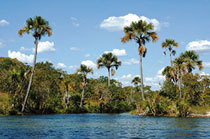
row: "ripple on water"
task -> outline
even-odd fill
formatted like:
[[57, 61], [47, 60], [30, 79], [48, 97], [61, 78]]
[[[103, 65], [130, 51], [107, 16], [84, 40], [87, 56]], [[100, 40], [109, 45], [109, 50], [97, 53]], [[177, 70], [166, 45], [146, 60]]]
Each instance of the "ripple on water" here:
[[58, 115], [48, 115], [26, 116], [10, 116], [0, 117], [0, 138], [65, 138], [94, 138], [98, 139], [109, 138], [134, 138], [175, 138], [210, 138], [210, 118], [180, 118], [158, 117], [151, 117], [139, 116], [127, 114], [60, 114]]

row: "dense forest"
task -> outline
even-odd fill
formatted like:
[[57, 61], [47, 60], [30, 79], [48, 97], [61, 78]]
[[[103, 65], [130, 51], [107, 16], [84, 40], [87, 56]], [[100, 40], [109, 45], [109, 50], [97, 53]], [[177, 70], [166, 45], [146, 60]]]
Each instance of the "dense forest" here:
[[[152, 91], [150, 86], [145, 86], [145, 98], [143, 101], [140, 92], [140, 81], [138, 76], [131, 81], [135, 85], [123, 87], [121, 83], [113, 79], [110, 80], [110, 86], [107, 85], [108, 77], [101, 76], [97, 79], [87, 78], [83, 104], [81, 107], [80, 105], [84, 84], [83, 75], [79, 72], [72, 74], [68, 74], [60, 69], [54, 68], [52, 63], [46, 62], [36, 63], [36, 71], [34, 75], [34, 78], [26, 106], [25, 113], [32, 114], [68, 113], [81, 113], [85, 112], [104, 113], [113, 113], [126, 112], [137, 109], [137, 113], [143, 113], [147, 115], [158, 115], [181, 116], [187, 116], [191, 111], [191, 107], [205, 107], [209, 108], [210, 102], [210, 78], [206, 76], [200, 76], [197, 74], [189, 73], [182, 76], [182, 85], [181, 83], [182, 98], [179, 100], [179, 88], [177, 84], [167, 76], [165, 82], [163, 83], [160, 91]], [[5, 58], [1, 57], [0, 60], [0, 106], [0, 114], [7, 115], [20, 114], [26, 92], [29, 79], [31, 66], [24, 64], [16, 59]]]
[[35, 48], [34, 61], [32, 66], [14, 59], [4, 57], [0, 57], [0, 114], [5, 115], [28, 114], [41, 114], [64, 113], [111, 113], [130, 112], [146, 115], [161, 116], [176, 116], [185, 117], [193, 113], [204, 113], [210, 109], [210, 77], [205, 75], [200, 75], [192, 71], [195, 69], [203, 70], [202, 61], [194, 51], [186, 51], [180, 54], [180, 56], [174, 59], [172, 58], [176, 53], [175, 48], [178, 48], [178, 43], [171, 39], [167, 39], [162, 44], [162, 48], [165, 49], [164, 54], [169, 53], [170, 62], [170, 66], [165, 67], [162, 73], [165, 77], [165, 81], [161, 86], [161, 90], [152, 91], [150, 86], [145, 86], [143, 82], [143, 72], [142, 59], [146, 56], [147, 52], [146, 43], [150, 41], [156, 42], [159, 37], [156, 32], [152, 31], [154, 27], [152, 23], [148, 23], [145, 21], [132, 22], [130, 26], [124, 28], [125, 36], [121, 38], [121, 42], [125, 43], [129, 41], [135, 41], [138, 46], [138, 51], [140, 58], [140, 77], [135, 77], [131, 82], [134, 86], [124, 86], [118, 81], [110, 78], [120, 67], [123, 63], [116, 56], [111, 53], [105, 53], [96, 61], [98, 68], [107, 68], [108, 73], [107, 77], [101, 76], [97, 79], [87, 78], [87, 75], [94, 73], [93, 69], [85, 65], [81, 65], [74, 74], [69, 74], [61, 69], [55, 68], [51, 62], [42, 62], [36, 63], [38, 41], [45, 35], [51, 36], [52, 32], [48, 22], [39, 16], [34, 19], [30, 18], [26, 21], [26, 26], [17, 32], [21, 36], [25, 33], [29, 34], [31, 33], [35, 40]]

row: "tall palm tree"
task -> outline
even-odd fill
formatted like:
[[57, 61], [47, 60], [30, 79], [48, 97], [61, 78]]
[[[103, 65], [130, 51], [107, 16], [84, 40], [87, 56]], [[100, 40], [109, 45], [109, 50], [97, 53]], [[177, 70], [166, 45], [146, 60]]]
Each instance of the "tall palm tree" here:
[[165, 48], [166, 50], [166, 51], [164, 51], [165, 56], [166, 55], [167, 48], [168, 49], [170, 58], [171, 68], [173, 64], [172, 58], [172, 55], [175, 56], [176, 52], [173, 48], [176, 47], [177, 48], [178, 47], [178, 43], [176, 42], [175, 41], [175, 40], [170, 39], [166, 39], [165, 42], [162, 43], [162, 48]]
[[89, 73], [93, 74], [93, 69], [88, 67], [85, 65], [81, 64], [79, 69], [77, 69], [77, 72], [82, 75], [83, 79], [83, 83], [82, 85], [83, 87], [81, 100], [80, 105], [81, 108], [83, 106], [84, 94], [87, 83], [87, 76]]
[[156, 42], [158, 38], [158, 34], [157, 36], [156, 32], [152, 31], [154, 28], [153, 24], [151, 23], [148, 24], [146, 21], [140, 20], [137, 22], [132, 22], [130, 26], [123, 27], [125, 28], [124, 29], [125, 36], [121, 38], [121, 42], [123, 43], [127, 43], [125, 42], [133, 40], [138, 44], [138, 50], [140, 58], [140, 66], [141, 84], [142, 98], [144, 101], [144, 91], [143, 78], [142, 61], [142, 57], [145, 57], [147, 52], [147, 49], [145, 47], [146, 42], [149, 42], [151, 40], [154, 42]]
[[175, 74], [171, 76], [176, 76], [176, 81], [178, 82], [179, 94], [179, 98], [180, 100], [182, 96], [181, 87], [182, 81], [182, 77], [185, 73], [186, 75], [186, 67], [184, 63], [184, 59], [180, 57], [178, 58], [176, 58], [174, 62], [174, 65], [171, 70], [173, 71], [170, 73]]
[[122, 62], [120, 60], [119, 62], [117, 57], [118, 56], [116, 56], [111, 53], [104, 53], [97, 61], [97, 65], [98, 69], [103, 68], [101, 67], [106, 67], [108, 70], [108, 87], [110, 84], [110, 70], [112, 69], [112, 73], [114, 73], [114, 69], [111, 68], [114, 68], [115, 66], [116, 71], [120, 65], [121, 67]]
[[182, 52], [180, 56], [183, 60], [184, 58], [184, 63], [186, 67], [188, 73], [191, 73], [194, 68], [195, 70], [196, 65], [199, 69], [199, 70], [203, 69], [202, 62], [203, 61], [199, 60], [199, 56], [193, 51], [185, 51], [183, 54]]
[[36, 16], [34, 19], [30, 18], [27, 21], [26, 19], [26, 24], [24, 28], [17, 31], [20, 36], [23, 36], [23, 33], [32, 34], [35, 40], [35, 49], [34, 54], [33, 65], [29, 82], [26, 94], [24, 101], [23, 106], [21, 111], [24, 112], [25, 107], [28, 97], [32, 82], [34, 72], [35, 68], [37, 54], [38, 44], [38, 40], [40, 40], [42, 36], [49, 35], [47, 36], [51, 36], [52, 34], [52, 30], [50, 26], [49, 27], [49, 22], [44, 19], [40, 16]]

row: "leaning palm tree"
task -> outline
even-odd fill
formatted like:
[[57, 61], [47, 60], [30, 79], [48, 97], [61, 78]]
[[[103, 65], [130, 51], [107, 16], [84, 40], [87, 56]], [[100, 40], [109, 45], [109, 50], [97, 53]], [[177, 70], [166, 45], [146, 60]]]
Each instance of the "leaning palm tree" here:
[[37, 54], [38, 44], [38, 40], [40, 40], [42, 36], [49, 35], [47, 36], [51, 36], [52, 35], [52, 31], [49, 25], [49, 22], [45, 20], [40, 16], [36, 16], [34, 19], [30, 18], [27, 21], [26, 19], [26, 24], [24, 28], [19, 30], [18, 33], [21, 36], [23, 36], [23, 33], [32, 34], [35, 40], [35, 49], [34, 54], [33, 65], [29, 82], [26, 94], [22, 108], [22, 110], [20, 111], [24, 112], [25, 107], [28, 97], [32, 82], [33, 76], [35, 69], [36, 60]]
[[166, 56], [166, 52], [168, 48], [171, 65], [171, 68], [173, 64], [172, 61], [173, 63], [172, 59], [172, 55], [175, 56], [176, 52], [173, 48], [176, 47], [177, 48], [178, 47], [178, 43], [176, 42], [175, 41], [175, 40], [170, 39], [166, 39], [165, 42], [162, 43], [162, 48], [165, 48], [166, 50], [165, 49], [164, 53]]
[[110, 71], [112, 68], [112, 74], [113, 76], [115, 72], [113, 68], [115, 67], [116, 71], [120, 65], [121, 67], [121, 63], [123, 62], [119, 61], [118, 60], [117, 56], [116, 56], [111, 53], [104, 53], [97, 61], [97, 65], [98, 69], [103, 68], [101, 67], [106, 67], [108, 70], [108, 87], [110, 84]]
[[202, 61], [200, 59], [199, 61], [199, 56], [193, 51], [185, 51], [183, 54], [182, 52], [180, 56], [183, 60], [184, 58], [184, 63], [186, 67], [188, 73], [191, 73], [194, 68], [195, 70], [196, 65], [199, 69], [199, 70], [203, 69]]
[[87, 76], [89, 73], [93, 74], [93, 69], [88, 67], [85, 65], [81, 64], [79, 69], [77, 69], [77, 73], [81, 74], [83, 79], [82, 87], [83, 85], [82, 95], [80, 105], [81, 108], [83, 106], [84, 94], [87, 83]]
[[125, 28], [124, 29], [125, 36], [121, 38], [121, 42], [123, 43], [127, 43], [125, 42], [133, 40], [138, 44], [138, 50], [140, 58], [140, 66], [141, 80], [141, 84], [142, 98], [144, 101], [144, 91], [143, 78], [142, 61], [142, 57], [145, 57], [147, 52], [147, 49], [145, 47], [146, 42], [149, 42], [151, 40], [154, 42], [156, 42], [158, 38], [158, 36], [155, 31], [151, 31], [154, 30], [154, 27], [152, 23], [149, 23], [149, 25], [146, 21], [140, 20], [137, 22], [132, 22], [130, 26], [123, 27]]

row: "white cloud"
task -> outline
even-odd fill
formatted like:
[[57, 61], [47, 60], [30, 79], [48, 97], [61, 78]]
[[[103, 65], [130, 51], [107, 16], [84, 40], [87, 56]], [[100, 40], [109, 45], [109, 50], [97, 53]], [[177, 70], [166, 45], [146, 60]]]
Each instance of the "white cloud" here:
[[124, 65], [130, 65], [139, 64], [139, 60], [132, 58], [127, 61], [123, 62]]
[[125, 49], [119, 50], [121, 49], [114, 49], [111, 51], [106, 51], [103, 53], [109, 53], [110, 52], [117, 56], [126, 56], [127, 54], [126, 55], [126, 50]]
[[87, 61], [82, 61], [81, 64], [83, 64], [87, 66], [92, 68], [96, 68], [96, 65], [93, 61], [89, 60], [85, 60]]
[[73, 21], [76, 21], [79, 20], [75, 17], [74, 17], [69, 18]]
[[0, 48], [3, 48], [4, 46], [3, 40], [2, 42], [0, 39]]
[[54, 47], [54, 42], [44, 41], [46, 42], [39, 42], [38, 47], [37, 53], [38, 51], [38, 53], [47, 52], [52, 52], [56, 50]]
[[164, 66], [162, 69], [160, 69], [154, 77], [145, 77], [145, 84], [153, 87], [154, 88], [158, 88], [161, 86], [158, 84], [163, 82], [165, 78], [162, 74], [163, 69], [164, 71]]
[[125, 79], [132, 79], [133, 78], [131, 74], [127, 74], [129, 75], [124, 75], [120, 78]]
[[32, 63], [33, 61], [34, 55], [30, 54], [32, 55], [27, 55], [22, 53], [18, 51], [17, 52], [15, 51], [10, 51], [9, 49], [8, 53], [8, 57], [12, 58], [16, 58], [20, 61], [26, 63]]
[[90, 54], [86, 54], [85, 57], [90, 57]]
[[1, 20], [0, 21], [0, 26], [5, 26], [9, 25], [9, 22], [4, 19], [3, 19]]
[[76, 17], [72, 17], [70, 18], [73, 26], [78, 27], [81, 25], [78, 23], [78, 19]]
[[130, 86], [131, 84], [131, 82], [129, 81], [120, 81], [123, 85], [124, 86]]
[[210, 76], [210, 74], [203, 72], [202, 71], [200, 75], [203, 76], [201, 75], [206, 76]]
[[26, 48], [22, 46], [20, 49], [20, 51], [24, 52], [28, 51], [32, 51], [32, 49], [30, 48]]
[[203, 62], [204, 69], [205, 68], [210, 68], [210, 62]]
[[210, 52], [210, 41], [206, 40], [200, 40], [198, 41], [193, 41], [188, 43], [186, 47], [186, 50], [193, 50], [199, 53], [205, 53]]
[[160, 28], [160, 24], [158, 20], [156, 19], [150, 19], [144, 16], [140, 16], [140, 17], [135, 14], [129, 13], [129, 14], [122, 16], [118, 16], [120, 17], [113, 16], [109, 17], [103, 21], [100, 25], [101, 28], [106, 29], [110, 31], [119, 31], [124, 30], [122, 29], [126, 26], [129, 26], [133, 21], [136, 22], [140, 20], [146, 21], [148, 23], [153, 23], [154, 27], [154, 31], [158, 31]]
[[63, 63], [58, 63], [57, 66], [59, 68], [66, 68], [67, 66]]
[[76, 47], [75, 47], [68, 48], [72, 51], [80, 51], [80, 49]]

